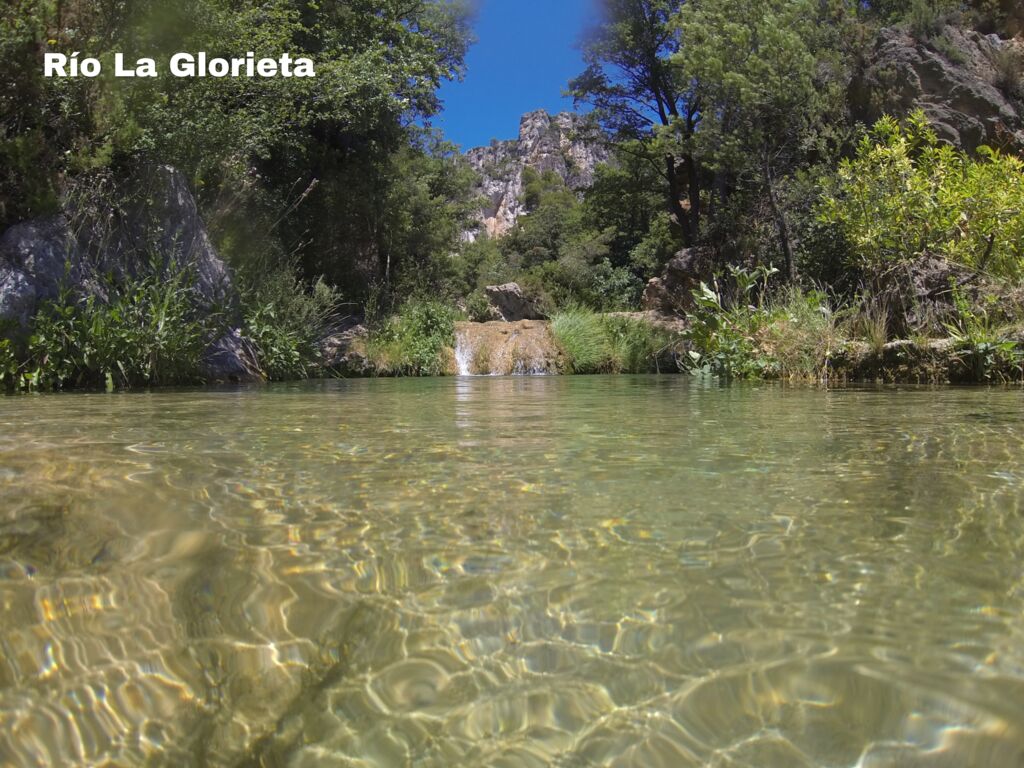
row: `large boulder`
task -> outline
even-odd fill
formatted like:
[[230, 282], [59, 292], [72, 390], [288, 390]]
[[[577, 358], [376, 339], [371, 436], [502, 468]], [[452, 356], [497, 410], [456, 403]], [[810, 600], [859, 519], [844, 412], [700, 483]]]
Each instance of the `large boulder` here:
[[56, 298], [63, 282], [74, 285], [82, 282], [83, 276], [76, 243], [71, 235], [67, 220], [62, 214], [15, 225], [0, 236], [0, 325], [14, 329], [26, 329], [40, 300]]
[[[80, 297], [92, 295], [103, 297], [108, 276], [123, 279], [188, 270], [193, 279], [192, 300], [198, 313], [221, 313], [230, 324], [237, 320], [238, 295], [229, 269], [216, 253], [183, 174], [168, 166], [159, 166], [120, 181], [110, 190], [103, 189], [75, 196], [60, 214], [16, 224], [0, 236], [0, 333], [23, 338], [42, 300], [55, 299], [63, 288]], [[204, 374], [212, 381], [248, 381], [260, 378], [253, 349], [237, 330], [230, 330], [211, 344], [204, 358]]]
[[1001, 86], [1001, 62], [1005, 57], [1024, 55], [1024, 46], [1018, 41], [947, 25], [940, 33], [927, 40], [918, 39], [902, 26], [882, 29], [864, 66], [851, 83], [851, 103], [857, 116], [870, 123], [884, 114], [902, 115], [919, 108], [924, 111], [940, 137], [963, 149], [973, 150], [982, 144], [1000, 147], [1024, 148], [1024, 107], [1019, 98]]
[[319, 346], [322, 368], [331, 373], [343, 376], [366, 376], [373, 373], [373, 366], [368, 357], [366, 348], [369, 332], [361, 318], [351, 317], [342, 321], [333, 333], [320, 341]]
[[540, 310], [532, 299], [524, 294], [520, 286], [515, 282], [499, 285], [487, 286], [485, 290], [489, 301], [502, 320], [509, 322], [515, 322], [525, 320], [538, 320], [545, 319], [545, 316]]
[[716, 266], [715, 254], [712, 249], [695, 247], [681, 250], [669, 260], [659, 277], [652, 278], [645, 288], [641, 303], [644, 311], [668, 315], [682, 315], [693, 309], [693, 292], [699, 288], [701, 282], [710, 282], [714, 277]]
[[106, 275], [121, 279], [188, 268], [193, 276], [197, 311], [233, 311], [238, 299], [229, 270], [214, 249], [183, 175], [171, 167], [161, 166], [124, 183], [124, 189], [113, 195], [96, 196], [69, 206], [61, 214], [16, 224], [0, 236], [0, 324], [24, 331], [41, 301], [55, 298], [63, 286], [80, 296], [103, 294]]
[[259, 365], [257, 351], [252, 341], [247, 338], [237, 328], [229, 331], [208, 346], [201, 361], [201, 372], [206, 381], [226, 383], [248, 383], [265, 381], [265, 377]]

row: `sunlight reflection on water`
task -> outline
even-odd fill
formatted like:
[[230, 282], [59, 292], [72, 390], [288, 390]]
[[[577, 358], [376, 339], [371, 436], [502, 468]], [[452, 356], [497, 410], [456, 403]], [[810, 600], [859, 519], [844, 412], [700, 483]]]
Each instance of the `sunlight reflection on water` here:
[[1024, 452], [1024, 406], [1017, 391], [974, 389], [807, 389], [766, 386], [720, 387], [679, 377], [648, 376], [328, 382], [241, 390], [6, 398], [0, 410], [0, 764], [317, 765], [1015, 766], [1024, 764]]

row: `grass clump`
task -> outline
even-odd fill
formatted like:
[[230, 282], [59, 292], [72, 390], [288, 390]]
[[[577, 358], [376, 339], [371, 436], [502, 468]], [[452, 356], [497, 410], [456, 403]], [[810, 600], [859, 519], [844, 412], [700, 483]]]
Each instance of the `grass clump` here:
[[455, 338], [455, 315], [453, 310], [440, 302], [425, 300], [413, 300], [404, 305], [398, 314], [373, 331], [367, 343], [367, 355], [377, 372], [384, 375], [413, 376], [431, 376], [444, 375], [450, 371]]
[[842, 343], [843, 337], [838, 328], [836, 315], [826, 295], [816, 290], [806, 291], [791, 285], [771, 300], [763, 328], [758, 335], [758, 346], [768, 361], [767, 372], [781, 378], [818, 379], [826, 377], [828, 363], [833, 353]]
[[635, 373], [656, 371], [658, 354], [669, 344], [668, 334], [640, 319], [617, 315], [601, 315], [585, 308], [573, 307], [554, 315], [551, 320], [551, 332], [564, 353], [571, 372], [579, 374], [606, 373]]
[[329, 333], [336, 316], [340, 298], [336, 290], [319, 279], [308, 291], [291, 269], [281, 269], [242, 290], [242, 309], [244, 333], [254, 344], [257, 351], [258, 362], [263, 373], [270, 380], [306, 379], [320, 363], [318, 342]]
[[564, 353], [571, 371], [578, 374], [600, 373], [608, 370], [611, 356], [611, 348], [600, 315], [590, 310], [579, 307], [572, 307], [554, 315], [551, 319], [551, 332]]

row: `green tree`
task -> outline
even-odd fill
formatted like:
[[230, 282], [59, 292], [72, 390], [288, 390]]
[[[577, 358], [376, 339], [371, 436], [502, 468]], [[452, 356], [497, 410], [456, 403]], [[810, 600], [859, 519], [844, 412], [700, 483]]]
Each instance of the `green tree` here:
[[685, 0], [601, 0], [601, 22], [584, 40], [583, 53], [587, 69], [570, 83], [570, 91], [578, 103], [590, 104], [603, 127], [618, 139], [632, 141], [631, 148], [659, 168], [668, 207], [687, 244], [694, 244], [699, 237], [701, 218], [701, 170], [690, 146], [703, 114], [692, 88], [692, 79], [674, 56], [680, 49], [680, 38], [673, 19]]
[[704, 115], [694, 141], [701, 162], [736, 179], [740, 185], [758, 184], [767, 199], [790, 281], [797, 277], [793, 238], [779, 190], [778, 178], [805, 162], [827, 142], [829, 124], [842, 118], [842, 61], [832, 53], [837, 24], [832, 11], [817, 0], [690, 0], [681, 10], [676, 20], [684, 45], [673, 55], [679, 66], [693, 78]]

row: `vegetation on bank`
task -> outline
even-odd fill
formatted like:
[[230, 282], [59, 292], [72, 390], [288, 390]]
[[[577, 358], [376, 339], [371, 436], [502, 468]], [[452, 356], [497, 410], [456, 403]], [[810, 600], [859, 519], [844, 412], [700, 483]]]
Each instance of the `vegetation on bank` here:
[[76, 388], [111, 389], [204, 383], [203, 356], [211, 344], [240, 322], [255, 374], [272, 381], [303, 378], [320, 373], [318, 341], [331, 329], [338, 310], [338, 294], [321, 281], [307, 289], [287, 270], [243, 282], [239, 307], [209, 307], [199, 310], [194, 275], [187, 269], [153, 267], [147, 277], [118, 279], [109, 276], [94, 292], [82, 297], [65, 286], [56, 298], [42, 302], [27, 334], [0, 339], [0, 386], [9, 390], [44, 391]]
[[660, 359], [672, 344], [671, 334], [645, 320], [630, 316], [599, 314], [581, 307], [572, 307], [554, 315], [551, 320], [551, 333], [565, 356], [570, 372], [578, 374], [609, 373], [647, 373], [661, 371], [662, 363]]
[[[919, 112], [862, 125], [848, 87], [886, 25], [894, 25], [948, 61], [956, 60], [949, 24], [1007, 34], [1016, 4], [991, 0], [602, 0], [600, 19], [583, 42], [586, 69], [569, 86], [613, 156], [585, 191], [570, 190], [556, 173], [527, 170], [523, 178], [524, 214], [504, 238], [462, 237], [474, 227], [473, 173], [457, 151], [429, 127], [442, 81], [460, 76], [470, 37], [468, 4], [446, 0], [299, 3], [295, 0], [81, 3], [26, 0], [0, 12], [0, 228], [74, 204], [115, 211], [119, 183], [145, 164], [170, 163], [187, 174], [215, 246], [237, 275], [239, 305], [198, 309], [188, 271], [107, 283], [87, 297], [69, 291], [42, 305], [27, 335], [0, 339], [0, 377], [8, 388], [124, 387], [200, 382], [204, 349], [232, 327], [243, 331], [257, 369], [268, 379], [302, 378], [322, 372], [318, 342], [332, 331], [343, 304], [366, 316], [368, 367], [385, 375], [435, 375], [449, 371], [456, 318], [488, 319], [485, 286], [515, 280], [552, 320], [552, 331], [571, 369], [578, 373], [651, 370], [672, 347], [687, 371], [723, 377], [824, 378], [872, 356], [884, 362], [898, 339], [929, 351], [940, 338], [975, 381], [1019, 377], [1024, 300], [1024, 165], [1016, 144], [964, 152], [940, 141]], [[216, 49], [241, 38], [260, 56], [286, 51], [315, 58], [319, 77], [307, 80], [42, 78], [42, 51], [145, 52]], [[681, 340], [627, 314], [638, 309], [645, 286], [683, 246], [711, 251], [715, 272], [697, 276]], [[1005, 45], [994, 60], [993, 86], [1024, 113], [1024, 57], [1019, 46]]]

